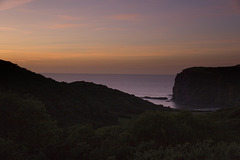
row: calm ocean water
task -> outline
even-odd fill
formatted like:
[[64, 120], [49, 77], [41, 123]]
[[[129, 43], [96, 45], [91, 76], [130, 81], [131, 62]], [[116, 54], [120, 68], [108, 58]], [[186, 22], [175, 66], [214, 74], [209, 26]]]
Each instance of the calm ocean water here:
[[175, 76], [176, 75], [134, 75], [112, 74], [71, 74], [49, 73], [45, 73], [44, 76], [48, 77], [60, 82], [64, 81], [65, 82], [83, 81], [97, 83], [95, 84], [100, 84], [108, 86], [110, 88], [117, 89], [130, 94], [134, 94], [135, 96], [142, 97], [148, 96], [149, 97], [167, 97], [168, 101], [166, 100], [145, 99], [152, 102], [153, 103], [157, 104], [161, 104], [168, 107], [175, 108], [179, 108], [174, 103], [170, 101], [172, 97], [172, 89], [174, 84]]

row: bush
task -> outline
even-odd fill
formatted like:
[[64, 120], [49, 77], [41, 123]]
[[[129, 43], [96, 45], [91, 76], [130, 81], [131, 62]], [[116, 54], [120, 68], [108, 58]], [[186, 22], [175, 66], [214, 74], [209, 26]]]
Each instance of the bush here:
[[25, 146], [29, 149], [29, 151], [35, 154], [35, 152], [40, 152], [55, 144], [56, 140], [57, 142], [59, 128], [57, 127], [55, 123], [47, 113], [45, 108], [43, 104], [39, 101], [29, 96], [21, 96], [11, 93], [0, 93], [0, 137], [7, 139], [17, 144]]
[[142, 152], [136, 152], [133, 159], [136, 160], [189, 160], [239, 160], [240, 158], [240, 144], [234, 143], [214, 143], [214, 141], [210, 140], [205, 140], [207, 141], [200, 142], [196, 144], [184, 143], [186, 144], [177, 145], [174, 147], [170, 146], [166, 147], [161, 146], [156, 150], [149, 150]]

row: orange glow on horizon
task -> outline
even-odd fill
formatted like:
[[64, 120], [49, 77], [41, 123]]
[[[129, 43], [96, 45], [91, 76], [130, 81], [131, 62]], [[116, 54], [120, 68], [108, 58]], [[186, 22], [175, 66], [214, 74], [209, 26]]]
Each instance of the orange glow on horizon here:
[[0, 59], [8, 60], [38, 72], [101, 73], [150, 73], [159, 74], [164, 73], [175, 74], [185, 68], [193, 66], [210, 66], [235, 65], [240, 62], [240, 34], [239, 30], [240, 26], [240, 12], [236, 12], [240, 7], [236, 0], [225, 0], [221, 1], [213, 0], [206, 1], [208, 2], [183, 0], [185, 3], [165, 1], [137, 1], [135, 0], [127, 2], [118, 0], [112, 1], [101, 2], [94, 0], [90, 3], [87, 1], [61, 1], [59, 4], [54, 1], [27, 0], [4, 0], [0, 2]]

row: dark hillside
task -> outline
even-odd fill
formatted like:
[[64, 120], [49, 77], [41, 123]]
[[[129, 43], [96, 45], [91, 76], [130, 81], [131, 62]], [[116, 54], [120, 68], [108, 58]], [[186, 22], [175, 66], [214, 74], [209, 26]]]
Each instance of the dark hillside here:
[[86, 82], [75, 82], [70, 84], [61, 82], [61, 83], [30, 71], [10, 62], [0, 60], [0, 72], [1, 76], [0, 81], [0, 91], [4, 92], [9, 91], [24, 95], [31, 95], [43, 102], [46, 106], [47, 112], [62, 125], [66, 125], [82, 123], [92, 123], [98, 126], [113, 124], [117, 124], [118, 117], [133, 114], [138, 114], [148, 110], [156, 109], [160, 107], [131, 95], [127, 94], [120, 91], [111, 89], [105, 86]]

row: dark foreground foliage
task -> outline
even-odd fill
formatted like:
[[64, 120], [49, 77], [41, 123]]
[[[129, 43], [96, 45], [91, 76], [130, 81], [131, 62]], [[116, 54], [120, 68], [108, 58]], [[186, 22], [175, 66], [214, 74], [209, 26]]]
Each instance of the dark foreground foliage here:
[[134, 160], [203, 160], [236, 160], [240, 159], [240, 141], [239, 137], [240, 131], [240, 109], [229, 109], [211, 113], [199, 113], [164, 111], [146, 112], [133, 118], [126, 118], [123, 123], [118, 125], [96, 128], [90, 123], [86, 124], [72, 125], [68, 127], [60, 127], [47, 112], [44, 104], [38, 100], [28, 95], [21, 96], [10, 92], [0, 92], [0, 159], [23, 160], [77, 160], [81, 159], [86, 160], [103, 160], [108, 159], [123, 160], [127, 159]]
[[155, 150], [150, 149], [143, 152], [137, 152], [134, 157], [134, 160], [239, 160], [240, 158], [240, 145], [236, 143], [232, 142], [233, 143], [213, 143], [215, 142], [211, 140], [207, 140], [205, 141], [196, 143], [196, 144], [187, 143], [181, 144], [174, 146], [162, 147], [162, 146]]

